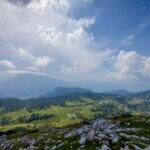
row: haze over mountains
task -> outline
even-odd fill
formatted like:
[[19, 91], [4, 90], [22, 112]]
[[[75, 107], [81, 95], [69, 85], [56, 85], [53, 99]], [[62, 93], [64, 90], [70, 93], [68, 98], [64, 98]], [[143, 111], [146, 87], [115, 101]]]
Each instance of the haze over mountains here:
[[82, 88], [77, 87], [75, 88], [71, 88], [59, 87], [54, 90], [54, 91], [47, 94], [46, 97], [42, 97], [31, 99], [26, 100], [22, 100], [15, 98], [5, 98], [7, 99], [1, 98], [0, 101], [0, 120], [4, 115], [6, 118], [6, 113], [8, 113], [7, 119], [11, 124], [12, 122], [14, 117], [12, 116], [10, 120], [9, 116], [11, 112], [16, 114], [17, 118], [15, 123], [18, 122], [18, 118], [20, 120], [23, 115], [25, 115], [25, 119], [26, 118], [34, 117], [29, 115], [29, 113], [32, 115], [38, 114], [42, 115], [44, 111], [45, 115], [50, 114], [54, 114], [54, 116], [57, 112], [58, 117], [56, 117], [53, 121], [61, 124], [62, 123], [56, 120], [60, 120], [62, 114], [63, 114], [64, 119], [68, 119], [67, 114], [77, 113], [80, 118], [80, 114], [81, 114], [87, 118], [91, 118], [95, 116], [100, 117], [104, 116], [106, 117], [115, 116], [119, 116], [123, 114], [129, 114], [127, 113], [134, 115], [149, 114], [150, 106], [150, 90], [133, 94], [129, 96], [124, 96], [107, 93], [97, 93], [93, 92], [90, 90]]
[[[0, 98], [10, 98], [14, 97], [24, 99], [42, 97], [52, 97], [70, 94], [71, 93], [89, 93], [93, 91], [94, 92], [102, 93], [102, 89], [103, 85], [97, 83], [96, 88], [95, 88], [92, 86], [87, 86], [81, 83], [76, 84], [61, 80], [53, 77], [41, 75], [29, 74], [23, 74], [16, 76], [0, 84]], [[119, 89], [117, 90], [111, 90], [103, 92], [103, 93], [107, 93], [114, 94], [120, 96], [131, 96], [134, 94], [124, 89]], [[143, 96], [143, 94], [149, 96], [149, 91], [145, 91], [144, 93], [136, 95], [138, 96], [141, 95]], [[82, 87], [84, 88], [79, 88]]]
[[126, 96], [124, 97], [129, 96], [130, 96], [134, 93], [132, 93], [124, 89], [119, 89], [117, 90], [107, 91], [107, 93], [110, 93], [121, 96]]
[[70, 84], [66, 82], [52, 77], [40, 75], [26, 74], [21, 74], [23, 75], [19, 75], [11, 79], [4, 82], [0, 85], [0, 91], [1, 95], [0, 97], [21, 97], [25, 98], [36, 97], [42, 96], [41, 95], [49, 92], [54, 90], [56, 87], [63, 86], [70, 86]]
[[77, 87], [72, 88], [74, 87], [57, 87], [55, 90], [46, 94], [41, 96], [41, 97], [45, 98], [43, 97], [53, 97], [66, 95], [76, 93], [90, 93], [94, 92], [88, 89]]

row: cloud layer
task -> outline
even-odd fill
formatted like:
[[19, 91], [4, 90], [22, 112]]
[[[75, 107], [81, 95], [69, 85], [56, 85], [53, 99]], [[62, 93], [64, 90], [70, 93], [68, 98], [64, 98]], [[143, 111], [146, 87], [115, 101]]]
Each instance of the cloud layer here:
[[[85, 17], [76, 19], [68, 15], [68, 12], [73, 8], [72, 3], [73, 4], [71, 0], [41, 0], [39, 1], [35, 0], [30, 1], [21, 1], [25, 4], [29, 4], [24, 8], [17, 6], [12, 5], [3, 1], [1, 8], [2, 12], [6, 7], [8, 9], [8, 13], [2, 13], [2, 21], [1, 21], [3, 25], [8, 24], [12, 24], [12, 29], [10, 30], [7, 26], [3, 26], [4, 29], [10, 31], [6, 34], [2, 31], [2, 39], [5, 39], [5, 42], [10, 45], [12, 45], [8, 47], [13, 51], [11, 51], [12, 55], [11, 60], [14, 56], [15, 59], [17, 56], [22, 65], [22, 68], [16, 66], [16, 69], [26, 70], [31, 69], [41, 71], [39, 67], [50, 67], [50, 63], [55, 61], [56, 74], [60, 74], [64, 76], [72, 74], [80, 74], [87, 73], [93, 70], [95, 70], [102, 66], [105, 61], [111, 54], [110, 50], [106, 50], [101, 49], [99, 45], [94, 40], [92, 33], [88, 32], [88, 28], [90, 28], [95, 22], [95, 17]], [[90, 1], [83, 1], [79, 1], [83, 3], [92, 2]], [[15, 4], [19, 1], [9, 1]], [[18, 62], [13, 59], [14, 64]], [[16, 42], [18, 38], [20, 40], [17, 42]], [[39, 49], [40, 46], [43, 49]]]
[[[92, 3], [92, 0], [36, 0], [2, 0], [0, 3], [0, 45], [1, 43], [0, 52], [0, 74], [10, 74], [31, 73], [49, 75], [53, 75], [60, 78], [73, 80], [76, 79], [80, 80], [87, 79], [96, 79], [99, 81], [116, 81], [133, 80], [131, 81], [138, 80], [145, 81], [150, 80], [150, 57], [143, 56], [134, 51], [130, 51], [122, 50], [118, 51], [113, 48], [108, 47], [107, 44], [100, 42], [96, 40], [92, 32], [90, 32], [90, 28], [94, 25], [97, 20], [96, 16], [90, 16], [76, 17], [69, 12], [78, 11], [78, 10], [74, 5], [79, 3], [78, 7]], [[130, 45], [138, 33], [130, 35], [118, 42], [121, 45]]]

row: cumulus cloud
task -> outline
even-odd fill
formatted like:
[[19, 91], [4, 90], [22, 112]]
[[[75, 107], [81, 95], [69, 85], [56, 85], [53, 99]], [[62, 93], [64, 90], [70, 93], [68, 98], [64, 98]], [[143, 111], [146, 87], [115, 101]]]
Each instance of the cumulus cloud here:
[[121, 50], [118, 55], [117, 54], [116, 60], [114, 64], [114, 68], [118, 71], [117, 72], [113, 74], [115, 78], [120, 79], [132, 79], [137, 80], [150, 79], [150, 57], [142, 56], [135, 51], [131, 51], [127, 52], [128, 51]]
[[[94, 41], [94, 38], [92, 34], [87, 32], [87, 28], [94, 24], [95, 20], [94, 16], [93, 18], [87, 18], [75, 19], [67, 18], [63, 24], [60, 24], [59, 28], [55, 27], [56, 28], [43, 28], [45, 27], [41, 25], [37, 26], [41, 33], [40, 36], [43, 41], [49, 44], [55, 48], [53, 49], [57, 49], [57, 54], [62, 56], [65, 60], [64, 59], [64, 64], [60, 64], [60, 71], [61, 73], [70, 74], [77, 74], [86, 73], [90, 71], [94, 70], [101, 66], [105, 61], [111, 54], [112, 53], [108, 50], [103, 50], [99, 49], [99, 52], [96, 51], [97, 45]], [[60, 26], [64, 26], [66, 27], [62, 30]], [[67, 65], [66, 63], [67, 60]]]
[[[54, 74], [62, 77], [67, 78], [71, 75], [77, 78], [81, 75], [87, 75], [91, 72], [95, 70], [100, 70], [107, 61], [111, 57], [113, 52], [111, 50], [103, 49], [101, 47], [101, 43], [96, 42], [92, 33], [90, 33], [88, 29], [95, 23], [96, 19], [95, 17], [89, 17], [75, 18], [69, 15], [69, 11], [75, 6], [73, 6], [76, 2], [86, 4], [93, 1], [81, 0], [76, 1], [68, 0], [33, 0], [24, 6], [27, 7], [21, 7], [18, 5], [10, 5], [4, 1], [1, 2], [0, 11], [0, 16], [2, 19], [1, 25], [3, 29], [2, 31], [0, 27], [0, 37], [4, 42], [1, 44], [5, 44], [5, 48], [8, 43], [14, 46], [11, 47], [12, 51], [8, 47], [3, 54], [7, 57], [11, 54], [11, 58], [16, 65], [17, 69], [30, 71], [38, 71], [44, 73]], [[9, 25], [7, 24], [11, 24], [11, 30]], [[5, 10], [6, 10], [7, 8], [7, 14]]]
[[50, 58], [46, 56], [42, 56], [44, 57], [37, 57], [37, 59], [35, 61], [34, 65], [38, 67], [46, 67], [49, 63], [54, 61], [52, 58], [50, 61]]
[[39, 12], [43, 13], [44, 9], [51, 8], [49, 9], [54, 9], [56, 11], [63, 13], [67, 13], [71, 6], [70, 7], [70, 3], [71, 1], [69, 0], [32, 0], [32, 1], [29, 5], [28, 7], [33, 9], [33, 10], [37, 12], [37, 11], [41, 11]]
[[0, 60], [0, 67], [8, 69], [15, 69], [16, 68], [14, 64], [11, 62], [7, 60]]
[[44, 68], [47, 67], [48, 64], [54, 62], [54, 59], [50, 58], [51, 57], [43, 56], [37, 57], [32, 55], [24, 48], [17, 48], [19, 49], [12, 47], [11, 47], [14, 52], [15, 50], [15, 56], [17, 57], [21, 57], [21, 60], [24, 61], [31, 62], [32, 66], [30, 66], [26, 67], [30, 70], [37, 70], [42, 67]]

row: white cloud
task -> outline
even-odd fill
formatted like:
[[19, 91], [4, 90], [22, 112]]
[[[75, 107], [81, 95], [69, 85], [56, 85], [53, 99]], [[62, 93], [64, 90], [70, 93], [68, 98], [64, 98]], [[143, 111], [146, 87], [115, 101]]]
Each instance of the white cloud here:
[[62, 13], [67, 13], [70, 8], [70, 0], [32, 0], [32, 1], [28, 7], [31, 8], [33, 8], [37, 13], [37, 11], [41, 11], [42, 14], [44, 10], [49, 7], [52, 9], [55, 9], [53, 10], [58, 11]]
[[77, 74], [88, 73], [88, 72], [100, 69], [103, 65], [103, 64], [108, 63], [108, 58], [109, 60], [112, 54], [112, 52], [108, 50], [105, 51], [107, 52], [99, 53], [100, 54], [94, 53], [89, 53], [91, 52], [85, 53], [86, 52], [80, 53], [80, 57], [76, 57], [73, 59], [72, 57], [73, 61], [71, 65], [62, 65], [60, 66], [61, 72], [65, 73], [66, 74], [70, 74], [68, 75], [73, 74], [71, 75], [75, 74], [75, 75]]
[[[86, 31], [86, 28], [88, 28], [95, 23], [95, 18], [83, 18], [78, 20], [69, 18], [68, 18], [63, 20], [65, 21], [61, 23], [60, 23], [59, 27], [54, 27], [44, 28], [44, 26], [42, 25], [38, 25], [38, 28], [41, 33], [40, 35], [41, 39], [45, 41], [45, 42], [49, 42], [51, 45], [55, 46], [59, 46], [61, 49], [64, 44], [67, 46], [66, 44], [68, 44], [67, 42], [71, 43], [72, 42], [78, 41], [79, 42], [92, 40], [93, 38], [93, 36]], [[70, 41], [73, 40], [75, 41]], [[65, 16], [63, 17], [65, 18]]]
[[77, 41], [82, 42], [80, 41], [85, 42], [92, 40], [93, 38], [93, 36], [88, 34], [83, 28], [79, 28], [81, 29], [78, 29], [74, 31], [71, 33], [67, 33], [66, 38], [69, 45], [71, 42], [79, 42]]
[[[96, 18], [92, 17], [74, 18], [69, 13], [72, 9], [80, 7], [80, 3], [85, 4], [92, 0], [80, 0], [76, 1], [68, 0], [34, 0], [30, 3], [25, 5], [27, 7], [22, 7], [10, 4], [3, 1], [0, 6], [0, 17], [3, 18], [2, 23], [0, 30], [0, 39], [3, 39], [5, 45], [9, 43], [18, 48], [13, 48], [13, 52], [8, 49], [6, 50], [5, 55], [12, 53], [11, 58], [16, 65], [16, 69], [19, 70], [37, 71], [45, 73], [54, 74], [61, 77], [68, 78], [70, 74], [76, 76], [77, 79], [82, 73], [87, 75], [94, 70], [100, 70], [106, 62], [107, 63], [112, 54], [111, 50], [104, 49], [100, 48], [102, 43], [95, 42], [94, 36], [90, 33], [88, 29], [95, 23]], [[73, 6], [77, 1], [78, 7]], [[50, 66], [51, 62], [53, 64]], [[10, 23], [11, 25], [11, 30], [10, 27]]]
[[120, 41], [119, 46], [128, 46], [132, 44], [136, 39], [136, 37], [140, 35], [144, 30], [146, 28], [150, 25], [149, 21], [146, 21], [144, 22], [136, 27], [135, 27], [133, 32], [125, 37]]
[[127, 79], [135, 79], [137, 80], [150, 79], [150, 57], [142, 56], [135, 51], [131, 51], [127, 52], [128, 51], [121, 50], [116, 58], [116, 60], [114, 64], [115, 70], [116, 68], [116, 73], [113, 74], [115, 78], [120, 79], [126, 80]]
[[39, 25], [38, 28], [41, 32], [40, 36], [42, 40], [51, 45], [54, 49], [56, 54], [62, 56], [64, 60], [64, 64], [60, 63], [60, 72], [66, 74], [80, 74], [89, 72], [96, 69], [102, 65], [105, 61], [111, 54], [112, 53], [108, 50], [103, 50], [99, 49], [99, 52], [97, 51], [98, 45], [94, 42], [94, 38], [92, 34], [87, 32], [86, 29], [93, 25], [95, 21], [95, 20], [94, 16], [93, 18], [82, 18], [78, 20], [69, 18], [64, 20], [66, 21], [61, 24], [60, 24], [59, 28], [55, 27], [56, 28], [46, 28], [44, 29], [43, 25]]
[[7, 60], [0, 60], [0, 66], [3, 67], [7, 68], [8, 69], [15, 69], [16, 68], [14, 64], [11, 62]]
[[21, 48], [15, 49], [17, 48], [12, 47], [12, 50], [15, 51], [16, 55], [15, 53], [16, 57], [21, 57], [21, 60], [24, 61], [28, 61], [28, 62], [30, 61], [32, 65], [32, 66], [25, 67], [28, 68], [30, 70], [37, 70], [42, 67], [44, 68], [47, 67], [48, 64], [54, 62], [54, 59], [50, 58], [51, 57], [43, 56], [38, 57], [31, 55], [25, 48]]
[[31, 60], [35, 58], [30, 54], [27, 52], [28, 51], [23, 48], [18, 48], [20, 49], [15, 49], [17, 55], [18, 55], [26, 59], [27, 58], [31, 59]]
[[49, 76], [49, 75], [44, 73], [32, 71], [22, 70], [6, 70], [1, 73], [6, 74], [10, 74], [14, 75], [23, 74], [33, 74], [38, 75]]
[[58, 45], [61, 43], [59, 43], [62, 38], [62, 32], [58, 32], [54, 29], [56, 28], [52, 28], [42, 29], [44, 28], [41, 26], [39, 26], [43, 28], [39, 29], [42, 30], [40, 29], [44, 30], [40, 36], [42, 39], [43, 40], [46, 42], [49, 42], [51, 45], [56, 46], [54, 45]]
[[46, 67], [49, 63], [54, 61], [55, 60], [48, 58], [50, 57], [44, 56], [42, 57], [37, 57], [34, 63], [35, 66], [40, 67]]
[[132, 44], [134, 40], [135, 36], [136, 35], [132, 34], [128, 36], [123, 39], [122, 38], [121, 44], [126, 45], [124, 46], [128, 46]]
[[[56, 21], [56, 25], [49, 24], [45, 25], [41, 24], [37, 26], [40, 32], [40, 37], [41, 39], [52, 47], [51, 53], [53, 53], [57, 55], [57, 57], [61, 57], [60, 62], [56, 62], [60, 65], [58, 65], [60, 68], [60, 73], [64, 73], [62, 74], [67, 75], [73, 74], [75, 75], [80, 74], [87, 73], [93, 70], [95, 70], [102, 66], [112, 53], [108, 50], [104, 49], [104, 50], [100, 48], [99, 44], [95, 43], [93, 35], [86, 30], [92, 26], [95, 22], [95, 17], [86, 17], [78, 19], [75, 19], [68, 16], [67, 13], [63, 13], [57, 12], [57, 18], [61, 18]], [[66, 7], [69, 9], [71, 8], [71, 1], [66, 1], [69, 3], [70, 7]], [[83, 1], [86, 2], [90, 2], [88, 1]]]

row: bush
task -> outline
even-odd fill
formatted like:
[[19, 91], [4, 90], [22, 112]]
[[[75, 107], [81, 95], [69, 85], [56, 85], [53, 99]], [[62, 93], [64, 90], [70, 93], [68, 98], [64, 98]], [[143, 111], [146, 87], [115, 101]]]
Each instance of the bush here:
[[19, 117], [18, 119], [20, 123], [27, 123], [38, 120], [46, 120], [51, 118], [55, 116], [56, 115], [48, 114], [41, 115], [39, 114], [33, 114], [28, 118], [24, 116]]

